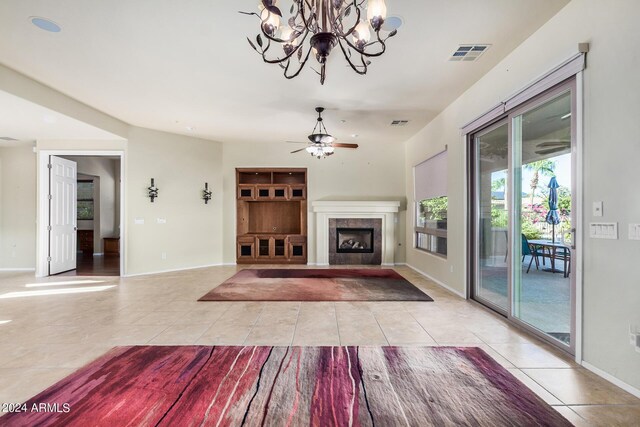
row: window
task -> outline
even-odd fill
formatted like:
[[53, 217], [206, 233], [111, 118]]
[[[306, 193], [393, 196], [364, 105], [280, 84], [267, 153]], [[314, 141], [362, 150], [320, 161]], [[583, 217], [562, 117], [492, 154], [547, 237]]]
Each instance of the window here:
[[414, 167], [416, 215], [415, 228], [415, 248], [420, 249], [443, 257], [447, 257], [447, 220], [448, 208], [447, 185], [447, 154], [446, 150]]
[[94, 220], [94, 201], [93, 197], [94, 189], [94, 185], [93, 181], [87, 180], [82, 180], [77, 182], [77, 220]]

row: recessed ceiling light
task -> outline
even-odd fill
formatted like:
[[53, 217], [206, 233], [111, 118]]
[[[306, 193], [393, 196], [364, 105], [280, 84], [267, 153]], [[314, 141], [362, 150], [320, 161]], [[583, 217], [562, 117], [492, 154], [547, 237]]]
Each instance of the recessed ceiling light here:
[[32, 16], [29, 18], [33, 25], [45, 31], [50, 32], [56, 33], [61, 31], [61, 27], [53, 21], [42, 17]]
[[401, 17], [397, 16], [390, 16], [385, 19], [383, 24], [381, 28], [382, 30], [391, 32], [392, 31], [396, 30], [401, 27], [403, 23], [403, 19]]
[[56, 121], [57, 121], [55, 116], [49, 114], [45, 114], [43, 117], [43, 121], [46, 123], [51, 124], [56, 123]]
[[186, 130], [190, 132], [192, 132], [196, 129], [194, 127], [190, 126], [186, 126]]
[[352, 134], [351, 136], [352, 138], [356, 138], [360, 135], [356, 134]]

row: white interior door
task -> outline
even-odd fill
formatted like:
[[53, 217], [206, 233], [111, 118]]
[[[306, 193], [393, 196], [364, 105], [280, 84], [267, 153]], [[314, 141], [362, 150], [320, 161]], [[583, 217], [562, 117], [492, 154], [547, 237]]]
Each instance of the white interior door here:
[[76, 269], [77, 209], [77, 167], [76, 162], [50, 155], [50, 193], [49, 201], [50, 211], [49, 234], [49, 274], [55, 274]]

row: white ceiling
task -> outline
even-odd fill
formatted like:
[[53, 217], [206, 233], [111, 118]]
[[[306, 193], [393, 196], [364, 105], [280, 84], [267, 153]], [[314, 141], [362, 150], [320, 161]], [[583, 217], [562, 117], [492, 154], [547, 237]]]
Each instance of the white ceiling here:
[[0, 147], [30, 144], [39, 139], [56, 139], [117, 140], [122, 138], [115, 135], [49, 109], [10, 94], [0, 91], [0, 137], [9, 137], [18, 141], [10, 141], [0, 140]]
[[[73, 0], [5, 0], [0, 3], [0, 62], [87, 104], [134, 125], [225, 141], [265, 141], [304, 140], [315, 124], [314, 106], [327, 106], [326, 123], [328, 130], [344, 142], [373, 143], [400, 143], [414, 134], [566, 4], [569, 0], [387, 0], [388, 14], [401, 16], [405, 21], [397, 36], [389, 40], [387, 54], [374, 59], [367, 76], [358, 76], [348, 68], [338, 49], [331, 55], [326, 84], [321, 87], [318, 76], [308, 67], [295, 80], [285, 80], [278, 66], [265, 64], [246, 42], [246, 36], [254, 38], [258, 31], [257, 18], [239, 14], [238, 10], [257, 11], [257, 0], [121, 0], [99, 1]], [[491, 48], [476, 62], [448, 62], [449, 57], [459, 45], [470, 43], [492, 44]], [[29, 16], [42, 16], [57, 22], [62, 28], [61, 33], [46, 33], [29, 22]], [[388, 126], [393, 119], [410, 119], [410, 125], [400, 128]], [[291, 0], [280, 0], [282, 10], [287, 12]], [[350, 134], [359, 134], [356, 141]]]

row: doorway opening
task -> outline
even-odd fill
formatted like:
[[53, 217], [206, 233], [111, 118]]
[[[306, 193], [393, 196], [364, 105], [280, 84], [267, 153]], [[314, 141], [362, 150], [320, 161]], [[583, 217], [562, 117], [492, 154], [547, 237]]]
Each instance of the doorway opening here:
[[60, 275], [95, 276], [124, 276], [124, 249], [122, 244], [124, 229], [122, 221], [124, 209], [123, 184], [123, 152], [99, 152], [41, 151], [39, 155], [38, 208], [38, 251], [37, 276]]

